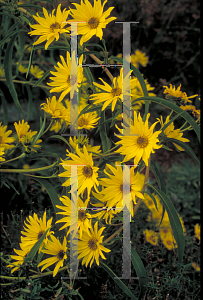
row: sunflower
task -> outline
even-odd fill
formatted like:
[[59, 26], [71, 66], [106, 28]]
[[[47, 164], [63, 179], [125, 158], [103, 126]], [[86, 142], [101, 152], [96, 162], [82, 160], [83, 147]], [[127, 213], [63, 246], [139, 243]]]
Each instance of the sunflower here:
[[[75, 52], [74, 50], [73, 55], [70, 59], [70, 54], [67, 50], [66, 61], [68, 62], [65, 62], [64, 57], [60, 56], [62, 63], [62, 65], [59, 61], [57, 64], [58, 66], [59, 67], [55, 66], [56, 72], [51, 71], [50, 73], [56, 77], [50, 77], [50, 79], [54, 81], [47, 83], [48, 85], [53, 87], [50, 91], [51, 93], [58, 92], [56, 93], [62, 92], [59, 98], [59, 102], [60, 101], [70, 92], [71, 99], [72, 99], [75, 91], [77, 91], [77, 87], [80, 86], [83, 78], [83, 68], [81, 67], [78, 68], [77, 65], [75, 58]], [[81, 55], [79, 59], [79, 63], [81, 66], [83, 59], [83, 55]]]
[[[77, 223], [77, 227], [79, 231], [79, 235], [81, 239], [82, 237], [83, 232], [87, 231], [88, 228], [91, 228], [91, 219], [90, 221], [91, 216], [87, 211], [87, 206], [89, 199], [87, 199], [84, 203], [79, 197], [77, 200], [77, 212], [75, 215], [74, 221], [72, 220], [73, 224]], [[63, 204], [63, 206], [56, 205], [56, 207], [64, 211], [56, 213], [64, 216], [64, 217], [56, 222], [56, 223], [60, 223], [65, 222], [65, 224], [58, 230], [61, 230], [71, 225], [71, 219], [72, 215], [71, 208], [71, 201], [67, 196], [64, 196], [60, 197], [60, 200]], [[67, 236], [70, 232], [70, 227], [67, 234]]]
[[[98, 192], [97, 186], [99, 185], [98, 180], [97, 181], [98, 174], [97, 172], [99, 168], [95, 167], [94, 166], [91, 153], [88, 153], [87, 149], [84, 144], [83, 149], [83, 154], [79, 149], [77, 144], [76, 151], [77, 155], [70, 153], [67, 149], [67, 156], [71, 158], [73, 160], [62, 160], [61, 166], [62, 165], [66, 171], [62, 173], [59, 174], [59, 177], [68, 177], [69, 179], [65, 181], [62, 185], [63, 186], [70, 186], [72, 179], [72, 182], [77, 183], [77, 179], [78, 181], [78, 195], [82, 195], [83, 197], [83, 194], [87, 187], [87, 197], [89, 197], [92, 187]], [[72, 177], [70, 173], [70, 165], [77, 165], [78, 173], [76, 178]]]
[[[81, 115], [78, 119], [78, 129], [84, 129], [89, 130], [95, 128], [95, 127], [98, 123], [99, 118], [97, 112], [93, 111], [94, 112], [88, 112]], [[80, 105], [78, 110], [78, 114], [87, 106], [85, 105]]]
[[81, 39], [80, 40], [80, 45], [89, 40], [92, 36], [96, 35], [101, 40], [103, 36], [103, 32], [102, 29], [105, 28], [108, 23], [116, 19], [116, 17], [111, 17], [107, 19], [114, 7], [110, 7], [107, 11], [103, 12], [104, 6], [106, 4], [107, 0], [103, 1], [103, 5], [101, 4], [101, 0], [96, 1], [96, 0], [94, 2], [94, 8], [88, 0], [84, 0], [84, 3], [82, 0], [80, 5], [78, 4], [72, 3], [75, 5], [76, 9], [70, 9], [70, 13], [73, 18], [73, 21], [82, 22], [77, 24], [78, 28], [78, 35], [82, 35]]
[[[108, 164], [107, 165], [107, 166], [113, 174], [109, 174], [106, 170], [104, 170], [105, 174], [109, 176], [109, 178], [104, 178], [99, 181], [99, 182], [104, 188], [101, 193], [103, 197], [107, 202], [106, 206], [110, 208], [116, 206], [117, 209], [123, 209], [123, 171], [121, 166], [116, 166], [116, 168]], [[134, 168], [130, 168], [131, 178], [130, 184], [131, 204], [131, 213], [133, 217], [133, 201], [135, 205], [137, 197], [143, 199], [144, 199], [144, 197], [141, 192], [142, 189], [144, 184], [144, 175], [139, 173], [138, 172], [135, 176], [134, 172]]]
[[10, 145], [11, 143], [15, 141], [16, 140], [12, 137], [9, 137], [9, 136], [12, 132], [11, 130], [5, 131], [7, 130], [7, 126], [5, 126], [1, 125], [3, 123], [1, 122], [0, 121], [0, 148], [9, 149], [10, 149], [15, 146], [14, 145]]
[[49, 240], [42, 251], [42, 252], [53, 256], [42, 261], [38, 264], [38, 267], [44, 265], [41, 270], [42, 271], [47, 268], [51, 265], [57, 262], [53, 272], [53, 277], [55, 277], [60, 267], [62, 267], [65, 259], [67, 259], [67, 253], [66, 255], [67, 247], [67, 241], [65, 236], [62, 245], [58, 239], [56, 239], [52, 234], [51, 239], [52, 240]]
[[[46, 212], [45, 210], [42, 220], [41, 218], [39, 219], [36, 213], [33, 214], [33, 218], [32, 216], [27, 217], [26, 221], [23, 223], [25, 224], [24, 229], [26, 231], [21, 231], [22, 236], [21, 237], [21, 241], [23, 245], [23, 246], [26, 250], [30, 250], [34, 245], [42, 236], [49, 227], [51, 227], [52, 219], [51, 217], [47, 222], [46, 219]], [[43, 246], [43, 245], [47, 243], [48, 239], [48, 237], [54, 232], [49, 230], [44, 240], [39, 249], [39, 253]]]
[[106, 224], [111, 224], [111, 221], [112, 219], [115, 215], [116, 214], [122, 210], [114, 210], [116, 209], [107, 206], [107, 202], [102, 193], [99, 193], [99, 194], [92, 192], [93, 196], [99, 200], [101, 202], [96, 203], [92, 203], [90, 204], [94, 207], [93, 211], [98, 210], [100, 211], [96, 213], [91, 215], [92, 218], [97, 218], [97, 216], [100, 220], [101, 218], [105, 219]]
[[11, 273], [12, 273], [17, 270], [19, 270], [19, 268], [23, 263], [25, 258], [29, 252], [29, 250], [24, 248], [22, 243], [20, 243], [20, 248], [22, 249], [16, 250], [18, 249], [13, 249], [14, 251], [17, 255], [11, 255], [11, 258], [17, 261], [12, 262], [12, 264], [7, 265], [7, 267], [12, 268]]
[[87, 143], [89, 143], [89, 139], [88, 137], [80, 136], [76, 137], [74, 136], [72, 140], [72, 136], [71, 138], [70, 136], [69, 143], [74, 150], [76, 149], [77, 145], [81, 152], [82, 150], [83, 152], [83, 146], [85, 145], [87, 149], [88, 152], [91, 153], [89, 152], [94, 152], [93, 154], [94, 156], [94, 153], [98, 153], [97, 154], [101, 153], [101, 147], [99, 146], [92, 146], [89, 144]]
[[161, 238], [161, 240], [163, 244], [168, 250], [172, 250], [176, 248], [177, 248], [177, 244], [176, 242], [173, 234], [172, 231], [170, 231], [164, 236], [160, 236]]
[[4, 147], [0, 147], [0, 162], [3, 161], [5, 161], [5, 158], [3, 157], [5, 154], [4, 150], [6, 149]]
[[143, 233], [145, 236], [146, 241], [150, 243], [155, 246], [159, 245], [158, 244], [158, 241], [159, 237], [158, 233], [157, 233], [152, 230], [149, 230], [147, 229], [143, 231]]
[[[129, 79], [130, 74], [132, 71], [129, 72], [124, 79], [124, 85], [123, 82], [123, 68], [120, 69], [120, 74], [119, 76], [114, 78], [113, 81], [113, 85], [112, 87], [103, 80], [104, 79], [99, 78], [104, 84], [105, 85], [101, 85], [95, 82], [93, 82], [94, 85], [103, 90], [107, 92], [104, 93], [100, 93], [94, 94], [90, 96], [90, 100], [93, 100], [95, 105], [99, 103], [104, 102], [102, 109], [102, 112], [111, 102], [112, 104], [112, 111], [114, 111], [116, 103], [117, 103], [118, 99], [123, 100], [123, 92], [125, 96], [126, 95], [131, 95], [126, 91], [131, 89], [130, 88], [128, 81], [130, 82]], [[124, 93], [123, 91], [123, 85], [125, 89]]]
[[197, 223], [194, 228], [195, 233], [195, 237], [200, 240], [199, 241], [201, 240], [201, 234], [200, 225]]
[[33, 45], [37, 45], [47, 40], [46, 44], [45, 45], [45, 49], [47, 49], [50, 44], [56, 39], [57, 42], [59, 38], [59, 34], [66, 33], [64, 32], [69, 32], [69, 30], [64, 28], [67, 24], [63, 22], [65, 22], [69, 14], [69, 10], [67, 12], [65, 8], [62, 13], [61, 11], [61, 4], [59, 4], [57, 8], [56, 15], [57, 16], [54, 16], [55, 8], [52, 12], [52, 14], [48, 14], [47, 10], [43, 7], [44, 18], [39, 16], [38, 12], [36, 17], [33, 14], [33, 18], [40, 24], [31, 25], [30, 23], [30, 27], [35, 29], [27, 34], [34, 35], [40, 35], [40, 36], [37, 41], [33, 43]]
[[61, 101], [57, 100], [56, 101], [56, 96], [51, 97], [53, 98], [47, 98], [47, 103], [43, 103], [39, 106], [43, 106], [40, 108], [50, 115], [54, 119], [64, 120], [68, 118], [69, 114], [69, 110], [63, 105]]
[[[189, 142], [189, 140], [185, 138], [182, 137], [183, 133], [179, 130], [181, 129], [175, 129], [173, 121], [164, 131], [164, 134], [169, 138], [177, 139], [178, 140], [184, 142]], [[166, 120], [163, 124], [163, 118], [161, 115], [160, 120], [158, 117], [157, 119], [160, 123], [162, 129], [170, 120], [168, 115], [166, 119]], [[176, 148], [181, 151], [184, 151], [184, 149], [175, 143], [173, 143]]]
[[93, 227], [87, 230], [89, 231], [85, 232], [84, 233], [81, 241], [78, 241], [78, 248], [76, 247], [72, 248], [75, 250], [78, 250], [78, 259], [83, 258], [82, 263], [82, 265], [86, 264], [86, 268], [89, 263], [90, 263], [90, 269], [95, 259], [95, 261], [99, 267], [99, 256], [100, 256], [104, 259], [106, 259], [102, 252], [102, 251], [107, 252], [108, 252], [112, 251], [106, 248], [102, 245], [103, 239], [104, 236], [101, 236], [102, 233], [105, 228], [105, 227], [100, 228], [98, 232], [98, 222], [96, 222], [93, 230]]
[[[134, 121], [132, 126], [131, 124], [131, 133], [135, 136], [118, 136], [122, 140], [115, 143], [123, 145], [118, 150], [114, 151], [120, 153], [125, 156], [123, 162], [129, 161], [130, 159], [134, 158], [134, 165], [138, 164], [141, 158], [142, 158], [147, 167], [148, 165], [148, 161], [151, 153], [155, 153], [154, 149], [158, 149], [162, 147], [162, 145], [157, 145], [158, 141], [158, 136], [162, 131], [157, 131], [153, 133], [154, 128], [158, 121], [156, 122], [149, 128], [148, 121], [150, 114], [147, 114], [146, 122], [143, 122], [139, 113], [137, 116], [137, 112], [134, 112]], [[121, 134], [122, 130], [117, 127]]]
[[173, 87], [171, 83], [170, 86], [171, 87], [163, 86], [165, 89], [163, 93], [166, 94], [166, 99], [169, 99], [176, 100], [180, 99], [181, 103], [185, 104], [188, 103], [192, 103], [192, 101], [188, 98], [193, 98], [199, 95], [195, 94], [197, 95], [193, 95], [188, 97], [186, 93], [181, 91], [180, 88], [181, 90], [181, 83], [177, 89], [176, 89], [174, 85]]
[[131, 64], [132, 64], [137, 68], [139, 68], [139, 65], [143, 65], [141, 66], [146, 67], [147, 64], [149, 60], [149, 57], [145, 55], [147, 54], [143, 52], [137, 49], [138, 50], [135, 50], [134, 54], [131, 54], [131, 57], [127, 56], [126, 59], [126, 60], [130, 62], [131, 59]]
[[[25, 123], [23, 119], [21, 123], [21, 121], [19, 121], [18, 125], [15, 121], [14, 125], [16, 130], [18, 142], [22, 144], [25, 149], [26, 153], [27, 152], [33, 151], [36, 152], [35, 148], [40, 148], [40, 145], [37, 145], [43, 141], [40, 139], [37, 140], [34, 145], [33, 145], [32, 145], [34, 137], [37, 133], [37, 131], [29, 131], [29, 129], [30, 127], [26, 121]], [[33, 146], [30, 148], [31, 145]]]
[[44, 71], [42, 70], [37, 66], [35, 66], [31, 65], [30, 69], [30, 73], [35, 77], [39, 79], [44, 75]]

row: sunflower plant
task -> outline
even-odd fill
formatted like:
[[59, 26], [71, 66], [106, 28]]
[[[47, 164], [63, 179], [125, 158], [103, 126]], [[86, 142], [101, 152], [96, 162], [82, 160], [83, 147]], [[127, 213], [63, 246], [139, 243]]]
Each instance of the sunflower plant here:
[[[180, 264], [184, 261], [186, 231], [181, 213], [177, 211], [168, 195], [166, 187], [154, 159], [162, 151], [187, 152], [199, 166], [199, 160], [190, 146], [190, 140], [184, 136], [187, 131], [194, 131], [199, 139], [200, 112], [191, 101], [199, 95], [188, 96], [180, 87], [171, 86], [162, 86], [162, 97], [155, 94], [154, 89], [138, 69], [140, 65], [146, 68], [150, 58], [142, 51], [136, 48], [132, 57], [109, 56], [103, 36], [108, 24], [115, 20], [113, 7], [107, 7], [109, 1], [93, 0], [93, 4], [88, 0], [81, 0], [81, 4], [75, 3], [62, 9], [61, 4], [50, 9], [33, 4], [26, 4], [14, 2], [16, 14], [14, 19], [16, 34], [6, 33], [0, 44], [8, 43], [5, 55], [4, 67], [0, 79], [5, 81], [20, 117], [8, 127], [9, 116], [7, 112], [6, 93], [3, 100], [4, 120], [0, 124], [0, 170], [3, 188], [15, 188], [15, 175], [29, 180], [29, 184], [35, 184], [42, 187], [38, 195], [45, 192], [51, 208], [52, 216], [48, 218], [46, 208], [40, 217], [38, 208], [28, 214], [20, 232], [18, 247], [13, 249], [16, 255], [10, 255], [8, 259], [1, 258], [11, 275], [2, 275], [3, 286], [15, 284], [15, 281], [24, 281], [28, 284], [27, 293], [31, 282], [45, 277], [62, 278], [62, 285], [54, 297], [76, 295], [83, 299], [77, 287], [77, 278], [87, 279], [92, 270], [101, 270], [112, 279], [127, 296], [136, 299], [134, 290], [128, 287], [122, 280], [138, 278], [142, 296], [148, 284], [147, 272], [144, 264], [142, 251], [137, 252], [135, 240], [129, 243], [125, 242], [126, 236], [136, 230], [136, 220], [140, 210], [147, 207], [148, 211], [145, 221], [150, 226], [142, 231], [142, 239], [156, 248], [161, 244], [168, 251], [172, 251]], [[118, 265], [114, 268], [110, 262], [112, 256], [122, 252], [127, 254], [128, 261], [133, 267], [127, 278], [119, 275], [125, 269], [124, 262], [124, 253], [121, 258], [120, 273]], [[19, 92], [29, 99], [27, 115], [23, 110], [23, 103], [18, 96]], [[159, 105], [163, 111], [156, 120], [151, 109], [154, 104]], [[100, 77], [96, 74], [86, 62], [93, 61], [102, 71]], [[200, 241], [200, 228], [198, 223], [195, 228], [195, 235]], [[7, 13], [10, 8], [9, 1], [1, 2]], [[71, 32], [71, 22], [77, 22], [77, 31]], [[114, 72], [108, 65], [114, 61], [118, 72]], [[54, 149], [49, 141], [55, 141], [60, 151]], [[34, 112], [39, 124], [31, 123]], [[128, 113], [126, 120], [126, 98], [130, 99], [127, 109]], [[129, 73], [126, 67], [128, 63], [132, 65]], [[40, 103], [36, 101], [41, 94], [43, 98]], [[76, 35], [77, 46], [72, 41]], [[43, 52], [48, 59], [43, 62]], [[193, 261], [193, 268], [200, 266]], [[155, 178], [152, 183], [150, 173]]]

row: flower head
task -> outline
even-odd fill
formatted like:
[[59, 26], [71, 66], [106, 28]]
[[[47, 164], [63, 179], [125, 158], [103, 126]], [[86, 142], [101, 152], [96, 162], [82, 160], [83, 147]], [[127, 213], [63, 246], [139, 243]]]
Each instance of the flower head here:
[[60, 267], [62, 267], [65, 259], [67, 259], [67, 253], [66, 255], [67, 247], [67, 241], [65, 236], [62, 245], [58, 239], [56, 239], [52, 234], [51, 239], [52, 240], [49, 240], [42, 251], [42, 252], [53, 256], [42, 261], [38, 264], [38, 267], [44, 265], [41, 270], [42, 271], [47, 268], [51, 265], [57, 263], [54, 269], [53, 273], [53, 277], [55, 277]]
[[24, 248], [22, 243], [20, 243], [20, 248], [22, 249], [16, 250], [18, 249], [13, 249], [14, 251], [17, 255], [11, 255], [11, 258], [17, 261], [11, 262], [13, 263], [6, 266], [14, 269], [11, 270], [11, 274], [12, 273], [17, 270], [19, 270], [20, 266], [23, 264], [25, 258], [29, 252], [30, 251], [26, 248]]
[[193, 98], [199, 95], [193, 95], [188, 97], [186, 93], [181, 91], [180, 88], [181, 90], [181, 83], [180, 85], [177, 89], [177, 91], [174, 85], [173, 87], [171, 83], [170, 86], [171, 87], [163, 86], [165, 89], [163, 93], [166, 94], [166, 99], [179, 100], [181, 101], [181, 103], [185, 104], [189, 102], [189, 103], [193, 102], [188, 98]]
[[0, 121], [0, 148], [4, 148], [4, 150], [6, 149], [10, 149], [15, 146], [13, 145], [9, 145], [16, 140], [12, 137], [9, 137], [9, 136], [12, 132], [11, 130], [5, 131], [7, 130], [7, 126], [5, 126], [1, 125], [3, 123], [1, 122]]
[[[103, 197], [107, 202], [106, 206], [108, 207], [112, 207], [117, 206], [115, 207], [122, 210], [124, 204], [123, 203], [123, 171], [121, 166], [116, 166], [116, 168], [108, 164], [107, 165], [107, 166], [110, 170], [112, 174], [110, 174], [105, 170], [104, 169], [105, 174], [107, 174], [109, 178], [103, 178], [100, 180], [100, 184], [105, 188], [100, 192], [103, 196]], [[139, 198], [144, 199], [144, 197], [141, 192], [142, 189], [144, 184], [144, 175], [139, 173], [138, 172], [135, 176], [134, 172], [134, 168], [131, 168], [130, 172], [131, 172], [130, 184], [131, 204], [131, 213], [133, 217], [133, 201], [135, 205], [136, 203], [136, 199]]]
[[[98, 192], [97, 186], [99, 185], [97, 178], [98, 176], [98, 172], [97, 174], [98, 168], [93, 166], [94, 165], [91, 153], [88, 153], [87, 149], [84, 144], [83, 149], [83, 154], [79, 149], [77, 145], [76, 150], [77, 155], [70, 153], [67, 149], [67, 155], [73, 160], [70, 160], [62, 161], [61, 165], [63, 166], [66, 171], [62, 173], [59, 174], [59, 177], [68, 177], [69, 179], [64, 182], [62, 186], [70, 186], [70, 184], [76, 184], [78, 180], [78, 195], [83, 194], [87, 187], [87, 197], [89, 197], [92, 187]], [[70, 171], [70, 167], [71, 165], [75, 165], [79, 166], [77, 168], [78, 172], [77, 177], [71, 176]], [[71, 183], [70, 181], [70, 176], [72, 181]]]
[[[153, 133], [154, 128], [158, 121], [156, 122], [149, 128], [148, 121], [150, 114], [148, 114], [145, 122], [143, 122], [139, 113], [137, 116], [137, 112], [134, 112], [134, 121], [132, 126], [131, 124], [131, 130], [132, 136], [118, 136], [122, 140], [115, 143], [123, 145], [115, 152], [118, 152], [125, 156], [123, 162], [129, 161], [130, 159], [134, 158], [134, 165], [137, 165], [141, 158], [142, 158], [147, 167], [148, 165], [148, 161], [150, 154], [155, 152], [154, 150], [163, 147], [160, 145], [156, 145], [159, 141], [158, 136], [162, 131], [157, 131]], [[122, 130], [117, 127], [121, 134]]]
[[[26, 249], [30, 250], [38, 240], [39, 240], [49, 227], [51, 227], [52, 219], [51, 217], [47, 222], [46, 219], [46, 211], [45, 211], [42, 219], [38, 217], [36, 213], [33, 214], [33, 218], [32, 216], [27, 217], [26, 221], [23, 223], [25, 224], [24, 229], [26, 231], [21, 231], [21, 234], [24, 236], [21, 236], [21, 240], [24, 247]], [[42, 249], [43, 245], [47, 243], [48, 241], [48, 236], [49, 236], [54, 232], [49, 230], [44, 240], [39, 249], [39, 251]], [[27, 220], [27, 224], [26, 222]]]
[[143, 231], [143, 233], [145, 236], [146, 241], [150, 243], [155, 246], [158, 245], [158, 241], [159, 237], [158, 233], [157, 233], [152, 230], [149, 230], [147, 229]]
[[75, 5], [76, 9], [70, 9], [70, 13], [73, 18], [74, 21], [80, 22], [82, 23], [78, 23], [78, 35], [82, 35], [81, 39], [80, 40], [80, 45], [89, 40], [92, 36], [96, 35], [101, 40], [103, 36], [103, 32], [102, 29], [106, 27], [107, 24], [117, 18], [115, 17], [111, 17], [107, 19], [111, 12], [114, 7], [111, 7], [106, 10], [108, 11], [103, 12], [104, 6], [106, 4], [107, 0], [103, 1], [103, 5], [101, 4], [101, 0], [94, 0], [94, 6], [92, 6], [90, 2], [88, 0], [84, 0], [84, 3], [82, 0], [80, 5], [78, 4], [72, 3]]
[[92, 146], [89, 144], [89, 140], [88, 137], [80, 136], [76, 137], [74, 135], [73, 140], [71, 136], [69, 140], [69, 144], [70, 144], [72, 148], [76, 150], [77, 144], [80, 151], [83, 151], [83, 146], [85, 145], [88, 152], [101, 153], [101, 147], [99, 146]]
[[135, 49], [135, 54], [131, 54], [131, 58], [130, 57], [126, 57], [126, 60], [129, 61], [130, 61], [130, 58], [132, 64], [137, 68], [138, 68], [140, 64], [141, 65], [145, 68], [149, 60], [148, 56], [145, 55], [147, 54], [143, 52], [137, 49], [136, 51]]
[[35, 77], [39, 79], [44, 75], [44, 71], [42, 70], [37, 66], [35, 66], [31, 65], [30, 69], [30, 73]]
[[200, 233], [201, 233], [200, 229], [200, 225], [197, 223], [194, 228], [196, 238], [199, 239], [199, 242], [201, 238]]
[[[18, 125], [15, 121], [14, 125], [16, 130], [18, 142], [22, 144], [26, 152], [28, 152], [32, 151], [36, 152], [35, 148], [40, 148], [40, 145], [37, 145], [43, 141], [40, 139], [37, 140], [34, 145], [33, 145], [32, 145], [34, 137], [37, 133], [37, 131], [29, 131], [30, 125], [29, 127], [28, 122], [24, 122], [24, 120], [21, 121], [23, 122], [19, 121]], [[31, 145], [33, 146], [30, 148]]]
[[[114, 111], [116, 103], [117, 103], [118, 99], [123, 100], [123, 92], [125, 96], [126, 95], [131, 95], [127, 92], [128, 87], [130, 89], [128, 82], [129, 76], [132, 71], [130, 71], [129, 75], [128, 73], [124, 79], [125, 84], [123, 86], [123, 73], [123, 68], [121, 68], [119, 76], [114, 78], [112, 86], [111, 86], [102, 80], [104, 79], [99, 78], [104, 84], [105, 85], [101, 85], [95, 82], [93, 82], [95, 86], [105, 91], [104, 93], [99, 93], [91, 95], [90, 100], [94, 100], [94, 104], [98, 104], [99, 103], [104, 102], [102, 109], [102, 111], [110, 104], [112, 103], [112, 111]], [[123, 87], [124, 86], [126, 90], [126, 91], [123, 91]]]
[[[189, 142], [189, 140], [185, 138], [182, 137], [183, 133], [179, 130], [181, 129], [175, 129], [173, 121], [164, 131], [164, 134], [169, 138], [177, 139], [178, 140], [184, 142]], [[157, 118], [157, 121], [158, 119], [161, 125], [161, 129], [162, 128], [171, 120], [169, 120], [169, 116], [167, 116], [166, 120], [163, 124], [163, 118], [161, 115], [161, 119]], [[174, 143], [173, 143], [180, 151], [184, 151], [184, 149], [178, 145]]]
[[30, 23], [30, 27], [34, 29], [34, 30], [28, 33], [31, 35], [40, 35], [40, 36], [37, 41], [33, 43], [33, 45], [37, 45], [47, 40], [46, 44], [45, 45], [45, 49], [47, 49], [50, 44], [56, 39], [56, 42], [59, 38], [59, 34], [66, 33], [64, 32], [69, 32], [69, 30], [64, 28], [67, 24], [62, 22], [65, 22], [68, 16], [69, 12], [64, 9], [62, 13], [61, 10], [61, 4], [59, 4], [57, 8], [56, 15], [57, 16], [54, 15], [55, 9], [52, 12], [52, 14], [48, 14], [47, 10], [43, 7], [43, 9], [44, 17], [40, 17], [38, 13], [37, 12], [37, 16], [33, 16], [33, 17], [38, 23], [39, 24], [31, 25]]
[[[104, 236], [101, 236], [102, 233], [105, 228], [105, 227], [100, 228], [98, 232], [98, 222], [96, 222], [94, 226], [94, 230], [92, 226], [87, 232], [84, 232], [83, 236], [81, 241], [78, 241], [78, 259], [83, 258], [82, 263], [82, 265], [86, 264], [86, 268], [89, 263], [90, 263], [90, 269], [95, 259], [95, 261], [99, 267], [99, 259], [100, 255], [103, 259], [106, 259], [102, 252], [102, 251], [107, 252], [108, 252], [112, 251], [106, 248], [102, 245], [103, 239]], [[74, 249], [77, 250], [77, 248]]]
[[0, 162], [3, 161], [5, 161], [5, 158], [3, 157], [5, 154], [4, 150], [5, 152], [5, 148], [4, 147], [0, 147]]
[[[57, 223], [66, 223], [59, 229], [61, 230], [65, 228], [71, 226], [69, 225], [77, 223], [77, 228], [79, 231], [80, 238], [82, 238], [82, 236], [83, 232], [87, 231], [88, 228], [91, 228], [91, 216], [87, 211], [87, 206], [89, 199], [87, 199], [84, 203], [79, 197], [77, 200], [77, 211], [74, 217], [74, 219], [72, 219], [72, 215], [71, 204], [71, 199], [66, 196], [62, 196], [64, 197], [60, 197], [60, 200], [63, 204], [63, 206], [56, 205], [56, 207], [64, 211], [56, 213], [65, 216], [56, 222]], [[67, 232], [67, 236], [70, 232], [70, 227], [68, 231]]]
[[[73, 52], [73, 56], [74, 57], [70, 58], [70, 54], [67, 50], [66, 61], [66, 63], [63, 56], [60, 56], [62, 63], [62, 65], [59, 61], [57, 64], [58, 66], [59, 67], [55, 66], [56, 72], [51, 71], [50, 73], [56, 77], [50, 77], [50, 79], [54, 81], [47, 83], [48, 85], [53, 87], [50, 91], [51, 93], [55, 92], [60, 93], [58, 92], [62, 92], [59, 98], [59, 102], [60, 101], [70, 92], [71, 99], [72, 99], [75, 91], [77, 91], [78, 86], [80, 86], [83, 78], [83, 68], [81, 67], [78, 68], [76, 63], [75, 56], [75, 51]], [[83, 58], [83, 55], [81, 55], [79, 59], [79, 63], [81, 66]]]

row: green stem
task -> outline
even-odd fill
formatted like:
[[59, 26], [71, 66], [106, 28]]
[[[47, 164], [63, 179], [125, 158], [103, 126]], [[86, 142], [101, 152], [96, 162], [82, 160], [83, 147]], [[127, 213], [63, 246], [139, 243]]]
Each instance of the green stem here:
[[[15, 79], [11, 80], [15, 83], [27, 84], [33, 86], [37, 83], [35, 82], [25, 81], [17, 80], [13, 80]], [[49, 89], [49, 90], [52, 88], [44, 85], [39, 85], [36, 87], [46, 88], [44, 89]], [[5, 81], [6, 83], [6, 79], [2, 78], [0, 78], [0, 81]]]
[[57, 161], [51, 165], [44, 167], [33, 169], [0, 169], [0, 172], [7, 173], [25, 173], [36, 172], [46, 170], [51, 168], [57, 165], [58, 163], [58, 161]]
[[25, 157], [25, 155], [27, 154], [23, 153], [21, 155], [12, 159], [5, 161], [1, 163], [0, 164], [1, 165], [5, 163], [7, 163], [21, 158]]
[[[14, 277], [4, 276], [0, 275], [1, 280], [2, 279], [5, 279], [13, 281], [21, 281], [26, 279], [27, 277]], [[41, 273], [37, 275], [35, 275], [29, 276], [29, 278], [33, 279], [42, 277], [52, 275], [53, 273], [53, 271], [49, 271], [51, 272]], [[58, 274], [60, 272], [68, 269], [67, 265], [66, 267], [64, 267], [58, 270]]]

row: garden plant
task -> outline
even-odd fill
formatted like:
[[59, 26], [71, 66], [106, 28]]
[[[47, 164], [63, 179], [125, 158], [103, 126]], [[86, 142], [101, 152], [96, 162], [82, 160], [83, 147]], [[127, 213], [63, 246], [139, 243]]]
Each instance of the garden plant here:
[[[133, 12], [134, 1], [128, 2], [132, 6], [131, 13], [122, 1], [81, 0], [77, 1], [34, 1], [0, 0], [1, 39], [0, 44], [0, 94], [1, 100], [0, 147], [1, 201], [1, 299], [181, 299], [200, 299], [200, 213], [199, 204], [200, 182], [199, 167], [200, 123], [200, 94], [197, 78], [194, 84], [187, 72], [195, 73], [191, 66], [196, 64], [195, 49], [189, 51], [190, 59], [179, 75], [165, 79], [150, 71], [152, 76], [147, 79], [147, 69], [152, 70], [154, 64], [150, 60], [150, 49], [138, 44], [139, 36], [145, 36], [147, 28], [161, 12], [157, 7], [163, 2], [170, 14], [164, 19], [161, 14], [163, 28], [169, 26], [175, 17], [172, 11], [182, 12], [177, 1], [139, 1], [139, 8], [146, 18], [146, 28], [142, 24], [142, 19], [135, 19]], [[192, 6], [194, 22], [184, 28], [195, 31], [198, 9]], [[119, 31], [121, 44], [116, 47], [112, 40], [117, 41]], [[177, 64], [181, 66], [181, 58], [174, 54]], [[184, 9], [188, 11], [188, 1], [182, 1]], [[122, 4], [123, 11], [118, 17], [119, 8], [118, 3]], [[154, 45], [162, 38], [157, 34]], [[175, 54], [184, 50], [175, 49]]]

